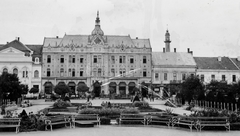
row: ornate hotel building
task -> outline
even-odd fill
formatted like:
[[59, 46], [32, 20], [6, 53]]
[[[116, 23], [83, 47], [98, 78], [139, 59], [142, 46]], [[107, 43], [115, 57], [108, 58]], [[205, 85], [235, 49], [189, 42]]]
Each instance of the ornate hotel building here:
[[62, 38], [58, 37], [44, 39], [42, 55], [42, 86], [45, 93], [52, 92], [55, 85], [66, 83], [71, 88], [72, 92], [76, 92], [78, 84], [86, 84], [91, 90], [95, 90], [96, 96], [98, 96], [100, 92], [109, 93], [109, 87], [114, 88], [115, 92], [120, 95], [123, 96], [127, 95], [135, 86], [142, 88], [138, 85], [144, 82], [147, 84], [151, 82], [152, 56], [151, 57], [152, 50], [149, 39], [133, 39], [128, 35], [124, 36], [116, 35], [104, 35], [104, 33], [101, 29], [99, 15], [98, 13], [95, 22], [95, 27], [90, 35], [69, 35], [65, 34]]

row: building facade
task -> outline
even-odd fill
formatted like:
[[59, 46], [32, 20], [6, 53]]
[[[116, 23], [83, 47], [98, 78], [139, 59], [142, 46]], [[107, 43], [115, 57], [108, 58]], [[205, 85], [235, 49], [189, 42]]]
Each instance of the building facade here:
[[[179, 84], [187, 78], [188, 76], [197, 74], [196, 73], [196, 64], [190, 51], [186, 52], [177, 52], [175, 48], [174, 47], [174, 52], [170, 52], [170, 35], [168, 31], [168, 29], [165, 35], [165, 48], [163, 48], [163, 52], [152, 52], [152, 67], [153, 65], [152, 71], [153, 69], [152, 76], [152, 83], [155, 91], [158, 92], [160, 91], [161, 96], [162, 94], [162, 87], [160, 86], [168, 86], [172, 84]], [[169, 86], [168, 89], [170, 89]]]
[[[0, 73], [5, 72], [17, 74], [21, 84], [28, 85], [29, 89], [33, 87], [38, 88], [40, 93], [41, 89], [42, 91], [41, 84], [41, 51], [42, 45], [25, 45], [19, 41], [19, 37], [17, 39], [11, 42], [4, 45], [1, 45], [0, 50]], [[27, 94], [30, 95], [32, 94]]]
[[215, 80], [227, 82], [229, 84], [237, 82], [239, 79], [239, 69], [234, 61], [236, 59], [232, 60], [228, 57], [194, 57], [195, 61], [197, 65], [197, 74], [203, 83], [208, 84], [206, 83], [210, 83], [211, 80]]
[[96, 90], [95, 95], [98, 96], [102, 92], [108, 95], [109, 87], [112, 87], [116, 93], [122, 96], [126, 96], [133, 87], [137, 86], [142, 82], [150, 83], [151, 77], [151, 70], [152, 66], [151, 61], [151, 53], [152, 51], [149, 39], [133, 39], [129, 36], [109, 35], [104, 35], [104, 33], [101, 29], [99, 16], [97, 13], [97, 16], [94, 29], [90, 35], [65, 35], [61, 38], [57, 37], [44, 39], [42, 57], [42, 86], [44, 91], [48, 93], [53, 91], [54, 86], [63, 83], [67, 85], [71, 88], [72, 92], [76, 93], [77, 87], [80, 84], [86, 84], [92, 90]]

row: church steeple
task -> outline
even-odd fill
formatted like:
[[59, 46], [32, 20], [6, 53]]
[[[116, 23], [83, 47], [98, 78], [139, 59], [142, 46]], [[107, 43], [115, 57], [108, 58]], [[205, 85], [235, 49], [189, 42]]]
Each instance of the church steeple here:
[[169, 34], [168, 30], [166, 30], [165, 37], [165, 42], [164, 40], [165, 44], [166, 52], [170, 52], [170, 42], [171, 44], [170, 37], [170, 32]]
[[95, 22], [95, 27], [93, 31], [92, 30], [92, 35], [102, 35], [103, 37], [104, 33], [104, 32], [101, 30], [100, 25], [99, 10], [98, 12], [97, 10], [97, 16]]

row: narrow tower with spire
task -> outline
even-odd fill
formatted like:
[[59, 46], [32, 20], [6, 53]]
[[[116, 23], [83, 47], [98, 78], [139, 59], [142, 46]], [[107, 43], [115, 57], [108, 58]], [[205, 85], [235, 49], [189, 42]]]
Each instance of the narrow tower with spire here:
[[92, 30], [92, 35], [99, 35], [103, 36], [104, 34], [104, 33], [101, 29], [100, 25], [99, 12], [98, 10], [97, 12], [97, 16], [95, 22], [95, 27], [93, 31]]
[[170, 45], [171, 41], [170, 40], [170, 34], [167, 29], [165, 36], [165, 40], [164, 43], [165, 41], [165, 46], [166, 52], [170, 52]]

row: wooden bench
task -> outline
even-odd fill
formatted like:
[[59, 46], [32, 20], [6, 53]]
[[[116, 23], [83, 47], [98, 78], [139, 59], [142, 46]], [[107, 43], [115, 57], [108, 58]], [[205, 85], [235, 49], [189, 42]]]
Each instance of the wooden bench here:
[[226, 128], [226, 130], [230, 131], [230, 125], [229, 118], [227, 117], [197, 117], [197, 125], [199, 130], [201, 131], [205, 126], [212, 127], [220, 127], [218, 126], [222, 127], [221, 126]]
[[99, 127], [100, 125], [100, 119], [98, 115], [99, 114], [77, 114], [79, 115], [72, 116], [72, 125], [75, 129], [76, 123], [78, 124], [85, 125], [83, 124], [87, 125], [91, 125], [93, 123], [98, 125]]
[[182, 116], [174, 116], [176, 117], [172, 117], [172, 127], [176, 126], [174, 125], [179, 125], [177, 126], [181, 125], [188, 126], [190, 129], [191, 132], [193, 127], [195, 127], [198, 131], [198, 128], [196, 124], [197, 118], [196, 117]]
[[148, 118], [144, 115], [138, 114], [121, 114], [119, 120], [119, 125], [120, 125], [124, 122], [135, 123], [133, 122], [142, 123], [144, 125], [146, 125], [147, 119]]
[[16, 127], [16, 133], [20, 132], [19, 131], [20, 124], [21, 120], [21, 118], [1, 118], [0, 121], [0, 128], [12, 128]]
[[47, 127], [50, 126], [50, 130], [52, 131], [52, 126], [55, 125], [64, 124], [66, 128], [68, 123], [69, 125], [70, 123], [70, 129], [72, 125], [71, 118], [70, 116], [70, 118], [63, 115], [59, 115], [55, 116], [47, 117], [47, 119], [45, 121], [45, 130], [48, 130]]
[[172, 120], [173, 115], [172, 117], [172, 115], [160, 114], [151, 114], [153, 115], [149, 115], [149, 117], [147, 119], [147, 125], [153, 124], [154, 123], [158, 123], [165, 124], [169, 127], [170, 127]]

